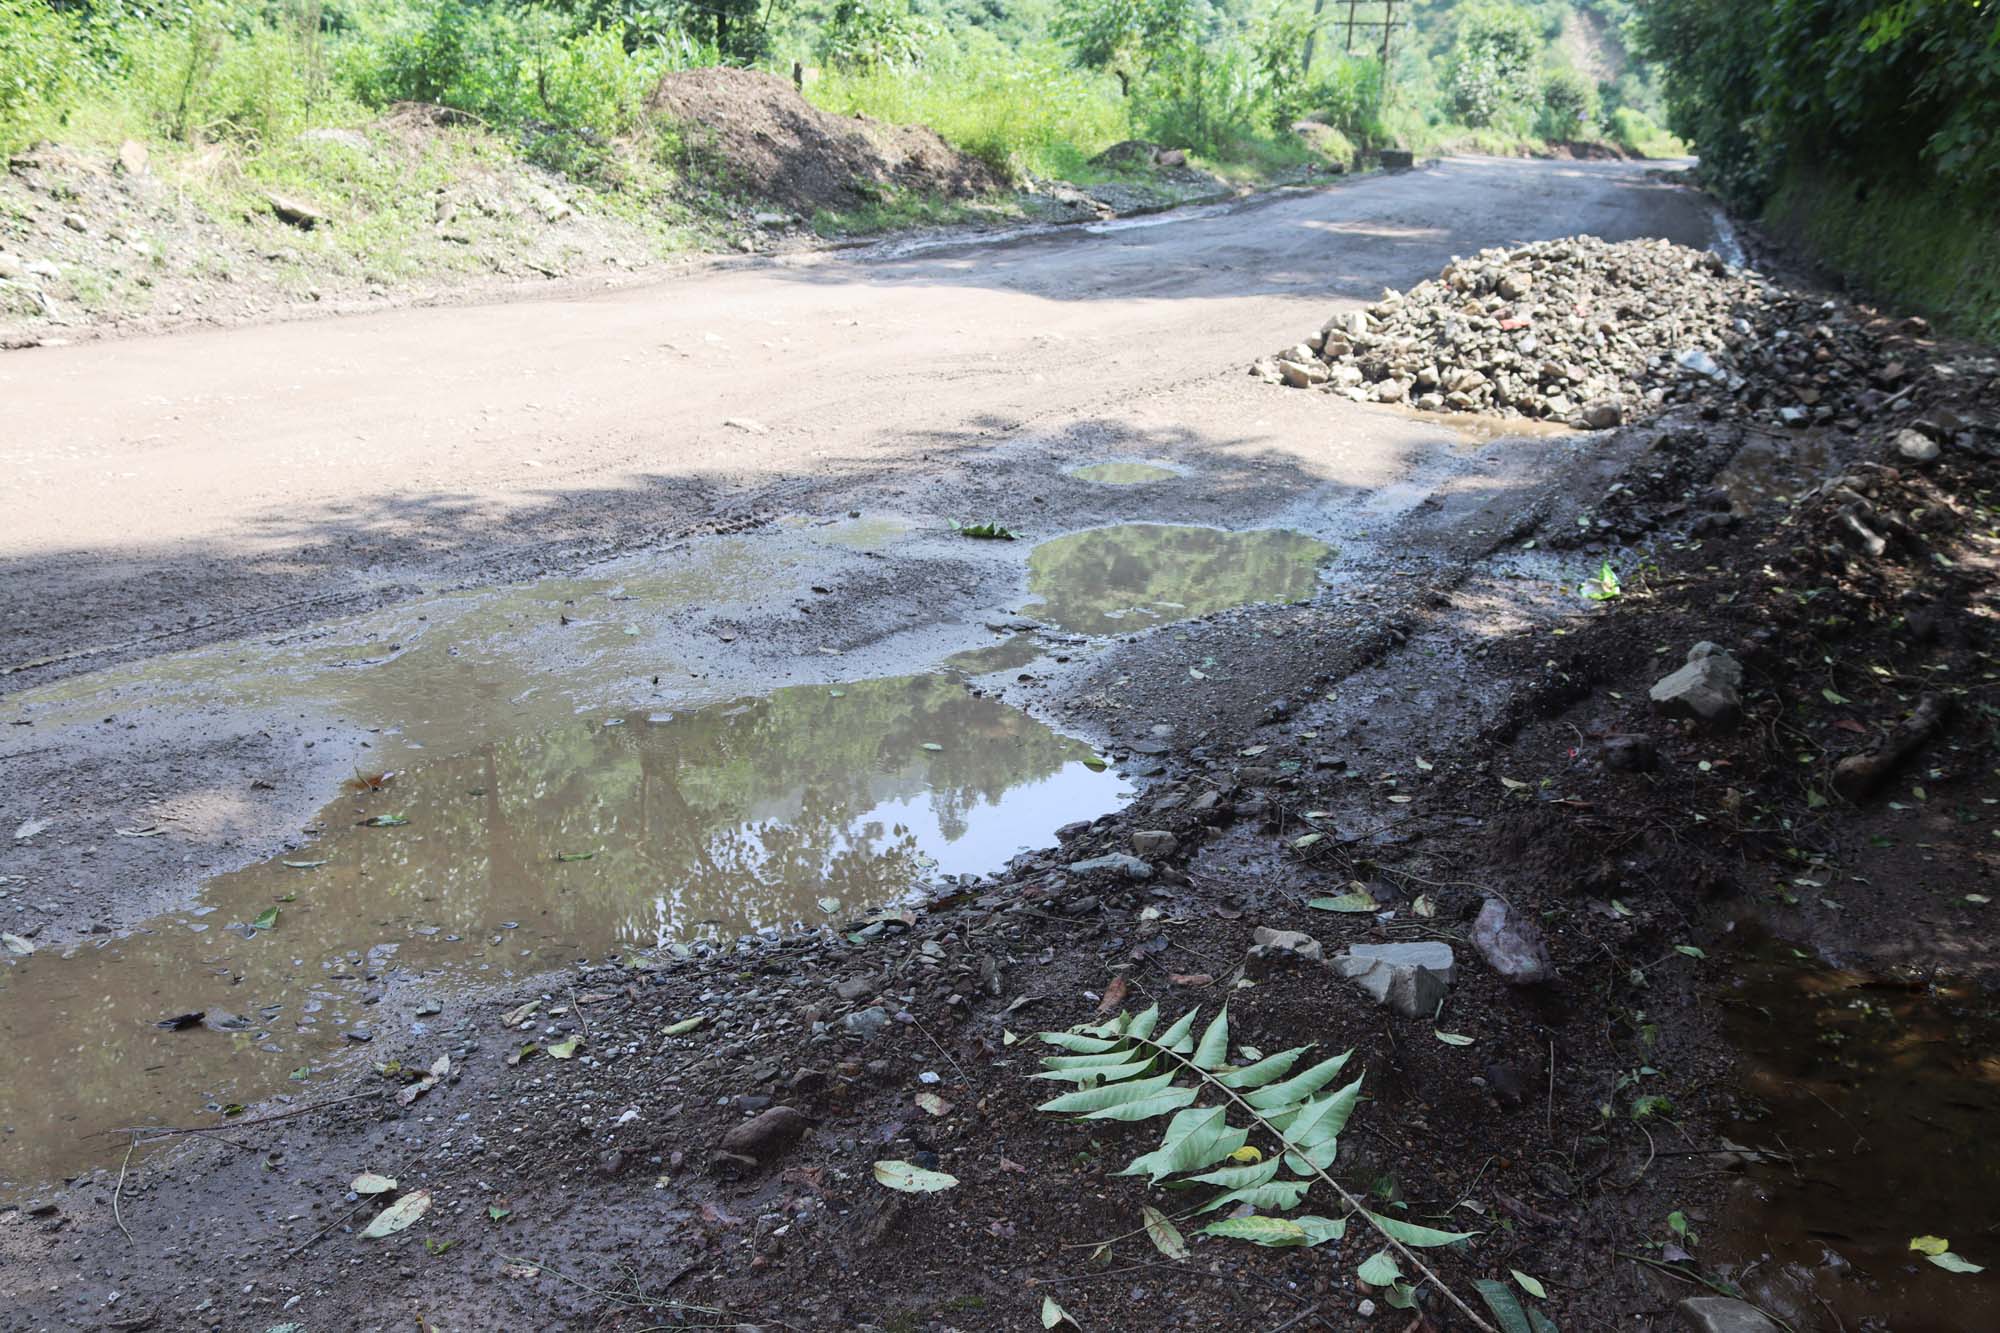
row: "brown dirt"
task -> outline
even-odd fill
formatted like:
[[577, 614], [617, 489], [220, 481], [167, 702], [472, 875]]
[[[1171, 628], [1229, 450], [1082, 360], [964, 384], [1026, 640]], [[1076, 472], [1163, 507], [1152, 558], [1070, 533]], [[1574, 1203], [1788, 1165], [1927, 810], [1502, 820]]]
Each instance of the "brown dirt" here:
[[1009, 182], [991, 164], [955, 149], [928, 127], [889, 125], [860, 116], [845, 118], [814, 108], [785, 80], [768, 72], [717, 67], [668, 74], [655, 94], [653, 106], [680, 122], [687, 152], [715, 173], [715, 185], [724, 194], [773, 203], [808, 217], [819, 210], [848, 211], [879, 201], [885, 188], [956, 198], [972, 198], [1001, 191]]
[[[1134, 1230], [1141, 1200], [1177, 1213], [1197, 1202], [1112, 1174], [1152, 1141], [1144, 1127], [1074, 1124], [1036, 1112], [1032, 1032], [1089, 1020], [1119, 979], [1131, 1004], [1229, 1006], [1238, 1043], [1354, 1048], [1370, 1093], [1342, 1142], [1341, 1178], [1399, 1216], [1481, 1232], [1465, 1249], [1431, 1252], [1454, 1290], [1519, 1269], [1544, 1281], [1563, 1329], [1673, 1327], [1672, 1303], [1709, 1281], [1742, 1285], [1801, 1329], [1991, 1328], [1990, 1279], [1945, 1276], [1863, 1233], [1881, 1196], [1921, 1211], [1977, 1261], [1986, 1205], [1943, 1182], [1876, 1178], [1881, 1159], [1848, 1135], [1797, 1137], [1787, 1096], [1741, 1071], [1724, 1030], [1749, 1009], [1736, 983], [1754, 967], [1912, 979], [1956, 1011], [1991, 1010], [1990, 882], [1996, 749], [1988, 725], [1994, 371], [1915, 339], [1898, 346], [1920, 388], [1865, 419], [1776, 439], [1690, 416], [1536, 456], [1591, 483], [1480, 499], [1442, 489], [1417, 514], [1451, 539], [1398, 546], [1399, 600], [1364, 617], [1368, 586], [1338, 584], [1309, 605], [1221, 614], [1113, 645], [1066, 689], [1051, 666], [1008, 673], [1008, 696], [1073, 704], [1147, 788], [1140, 803], [976, 883], [939, 885], [922, 911], [673, 957], [594, 964], [547, 987], [529, 1033], [500, 1025], [527, 992], [452, 1008], [428, 1035], [384, 1034], [370, 1050], [416, 1068], [449, 1053], [455, 1074], [404, 1108], [400, 1070], [340, 1085], [370, 1098], [265, 1124], [211, 1118], [234, 1138], [77, 1179], [46, 1213], [0, 1216], [5, 1327], [308, 1328], [646, 1328], [740, 1323], [803, 1330], [1028, 1330], [1051, 1294], [1087, 1329], [1466, 1328], [1433, 1294], [1414, 1323], [1354, 1283], [1366, 1233], [1308, 1253], [1199, 1241], [1190, 1263], [1168, 1263]], [[1309, 931], [1327, 946], [1431, 936], [1454, 943], [1461, 976], [1436, 1022], [1390, 1017], [1322, 969], [1303, 965], [1232, 986], [1256, 925]], [[1655, 717], [1646, 689], [1703, 638], [1730, 646], [1746, 663], [1744, 722], [1721, 730]], [[1886, 731], [1928, 689], [1959, 701], [1948, 730], [1866, 805], [1828, 794], [1833, 766]], [[1467, 943], [1471, 915], [1497, 894], [1546, 931], [1560, 981], [1509, 989]], [[362, 1241], [349, 1179], [379, 1170], [437, 1198], [424, 1222], [389, 1242]], [[764, 1097], [811, 1117], [803, 1140], [740, 1174], [713, 1151]], [[1073, 859], [1127, 846], [1134, 829], [1172, 829], [1183, 844], [1144, 885], [1065, 871]], [[1915, 534], [1873, 559], [1842, 546], [1833, 471]], [[1970, 423], [1929, 470], [1890, 461], [1893, 429], [1950, 410]], [[892, 1196], [869, 1177], [883, 1157], [938, 1165], [961, 1183], [938, 1196]], [[1840, 1257], [1854, 1302], [1843, 1319], [1799, 1290], [1822, 1246]], [[1661, 761], [1650, 773], [1607, 770], [1604, 736], [1647, 734]], [[1626, 573], [1615, 602], [1583, 602], [1569, 575], [1605, 559]], [[1358, 883], [1393, 915], [1333, 915], [1304, 904]], [[1853, 1183], [1847, 1212], [1807, 1213], [1799, 1182]], [[1780, 1169], [1722, 1148], [1723, 1138], [1793, 1154]], [[581, 1035], [574, 1060], [506, 1053]], [[887, 1022], [866, 1038], [841, 1020], [879, 1005]], [[1864, 1299], [1897, 1302], [1898, 1319], [1855, 1316]], [[1678, 1209], [1703, 1238], [1676, 1240], [1665, 1219]], [[1239, 411], [1286, 411], [1277, 389]]]

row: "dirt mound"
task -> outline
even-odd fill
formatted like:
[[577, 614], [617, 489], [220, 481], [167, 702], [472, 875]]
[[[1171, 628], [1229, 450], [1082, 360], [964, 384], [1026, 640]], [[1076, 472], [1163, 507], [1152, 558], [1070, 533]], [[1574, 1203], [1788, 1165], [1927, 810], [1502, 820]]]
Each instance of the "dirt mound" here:
[[653, 106], [682, 124], [691, 158], [714, 175], [710, 182], [724, 193], [770, 202], [807, 215], [820, 209], [845, 210], [875, 202], [887, 187], [960, 198], [992, 193], [1006, 187], [1006, 179], [991, 164], [951, 147], [938, 133], [922, 126], [891, 126], [860, 116], [844, 118], [814, 108], [785, 80], [769, 73], [744, 69], [706, 68], [668, 74], [654, 95]]
[[1361, 310], [1338, 314], [1310, 339], [1252, 365], [1252, 374], [1298, 387], [1323, 387], [1358, 401], [1413, 403], [1418, 409], [1557, 419], [1578, 427], [1601, 428], [1674, 404], [1709, 404], [1787, 427], [1833, 424], [1873, 410], [1902, 386], [1906, 372], [1898, 362], [1876, 363], [1879, 330], [1859, 325], [1849, 311], [1800, 296], [1709, 253], [1658, 240], [1611, 243], [1582, 235], [1509, 250], [1490, 249], [1446, 266], [1437, 277]]

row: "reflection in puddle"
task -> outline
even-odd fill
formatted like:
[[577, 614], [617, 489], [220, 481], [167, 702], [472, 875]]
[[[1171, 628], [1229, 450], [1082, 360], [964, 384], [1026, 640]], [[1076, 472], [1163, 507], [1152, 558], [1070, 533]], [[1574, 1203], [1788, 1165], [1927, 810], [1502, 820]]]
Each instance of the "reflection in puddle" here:
[[1763, 500], [1794, 494], [1818, 483], [1831, 467], [1831, 452], [1823, 440], [1810, 437], [1791, 439], [1754, 439], [1739, 450], [1714, 480], [1727, 493], [1734, 511], [1746, 515]]
[[1136, 485], [1176, 479], [1181, 474], [1172, 468], [1147, 463], [1114, 461], [1086, 465], [1070, 469], [1069, 475], [1094, 483], [1112, 485]]
[[1318, 587], [1318, 566], [1334, 549], [1302, 534], [1279, 530], [1232, 532], [1193, 526], [1130, 524], [1074, 533], [1038, 544], [1029, 559], [1029, 592], [1040, 600], [1023, 611], [1067, 630], [1095, 634], [1121, 633], [1251, 603], [1305, 601]]
[[[896, 899], [924, 874], [994, 871], [1021, 848], [1045, 844], [1059, 825], [1111, 811], [1129, 794], [1115, 776], [1085, 766], [1091, 748], [942, 676], [794, 688], [723, 706], [586, 721], [422, 764], [376, 793], [346, 796], [322, 811], [323, 835], [305, 849], [213, 881], [195, 909], [156, 919], [143, 934], [35, 954], [0, 968], [0, 1045], [9, 1062], [0, 1090], [0, 1181], [27, 1188], [103, 1156], [103, 1142], [80, 1137], [116, 1125], [201, 1122], [203, 1108], [258, 1100], [354, 1046], [345, 1033], [381, 1021], [374, 1000], [417, 992], [451, 1005], [453, 988], [533, 973], [615, 950], [828, 918], [817, 900], [838, 897], [842, 916]], [[163, 1031], [160, 1019], [206, 1010], [210, 1025]], [[245, 925], [275, 905], [276, 925], [260, 932]], [[366, 828], [357, 821], [390, 814], [408, 824]]]
[[[1740, 1256], [1741, 1266], [1727, 1273], [1752, 1300], [1801, 1328], [1823, 1328], [1831, 1312], [1845, 1328], [1917, 1333], [2000, 1328], [2000, 1234], [1993, 1229], [1992, 1203], [2000, 1194], [2000, 1155], [1990, 1150], [1991, 1129], [2000, 1122], [2000, 1022], [1986, 997], [1908, 979], [1823, 968], [1776, 944], [1745, 964], [1728, 1006], [1731, 1035], [1741, 1054], [1747, 1093], [1766, 1114], [1739, 1122], [1727, 1135], [1747, 1147], [1788, 1153], [1792, 1159], [1755, 1162], [1735, 1188], [1711, 1240], [1715, 1251]], [[1947, 1273], [1908, 1249], [1912, 1237], [1946, 1236], [1954, 1251], [1992, 1271], [1975, 1275]]]
[[1032, 663], [1043, 655], [1044, 650], [1033, 634], [1017, 633], [995, 644], [954, 654], [944, 660], [942, 667], [969, 675], [977, 675], [1006, 670], [1016, 670]]

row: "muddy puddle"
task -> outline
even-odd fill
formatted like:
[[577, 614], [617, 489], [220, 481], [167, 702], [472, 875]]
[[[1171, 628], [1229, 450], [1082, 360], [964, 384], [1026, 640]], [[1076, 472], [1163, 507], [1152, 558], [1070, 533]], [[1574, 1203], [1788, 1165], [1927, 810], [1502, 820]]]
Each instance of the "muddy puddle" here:
[[[1119, 778], [1090, 764], [1091, 748], [941, 675], [795, 687], [690, 711], [607, 714], [421, 761], [377, 790], [348, 791], [320, 812], [315, 837], [295, 852], [211, 881], [197, 902], [129, 935], [41, 951], [0, 967], [0, 1043], [9, 1065], [0, 1087], [0, 1198], [105, 1159], [113, 1141], [83, 1136], [120, 1125], [213, 1123], [219, 1109], [287, 1090], [304, 1094], [335, 1064], [365, 1057], [361, 1035], [390, 1037], [454, 1023], [468, 989], [607, 954], [800, 922], [845, 921], [906, 894], [919, 878], [994, 871], [1019, 850], [1048, 844], [1057, 826], [1111, 811], [1131, 794]], [[160, 1023], [200, 1012], [181, 1029]]]
[[1319, 586], [1319, 566], [1334, 553], [1333, 547], [1302, 534], [1283, 530], [1232, 532], [1197, 526], [1128, 524], [1073, 533], [1040, 543], [1029, 556], [1029, 601], [1022, 612], [1069, 631], [1091, 634], [1125, 633], [1242, 605], [1308, 601]]
[[[1735, 987], [1724, 999], [1731, 1036], [1739, 1051], [1747, 1116], [1724, 1134], [1732, 1141], [1760, 1153], [1734, 1182], [1721, 1214], [1693, 1249], [1698, 1257], [1737, 1256], [1721, 1269], [1750, 1299], [1800, 1329], [1931, 1333], [2000, 1328], [2000, 1229], [1993, 1206], [2000, 1193], [2000, 1156], [1989, 1143], [2000, 1118], [2000, 1017], [1991, 998], [1945, 979], [1836, 969], [1767, 939], [1741, 965]], [[1952, 1252], [1989, 1270], [1978, 1274], [1946, 1272], [1909, 1247], [1913, 1238], [1948, 1239]]]
[[1181, 474], [1173, 468], [1148, 463], [1127, 461], [1109, 461], [1069, 469], [1069, 475], [1088, 482], [1106, 485], [1140, 485], [1177, 479]]
[[1044, 650], [1034, 634], [1018, 633], [989, 646], [965, 651], [946, 657], [941, 664], [943, 668], [970, 676], [1024, 668], [1043, 656]]
[[1733, 511], [1744, 516], [1766, 500], [1781, 499], [1801, 492], [1820, 482], [1832, 465], [1832, 454], [1824, 440], [1803, 436], [1797, 440], [1780, 438], [1754, 439], [1740, 450], [1715, 477], [1715, 484], [1728, 495]]

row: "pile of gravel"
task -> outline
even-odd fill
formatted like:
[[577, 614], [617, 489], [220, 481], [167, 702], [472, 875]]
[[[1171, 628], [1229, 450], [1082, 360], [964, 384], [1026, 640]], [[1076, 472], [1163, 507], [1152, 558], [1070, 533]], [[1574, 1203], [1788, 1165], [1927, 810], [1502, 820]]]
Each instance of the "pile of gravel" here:
[[1559, 420], [1581, 428], [1611, 427], [1640, 412], [1693, 403], [1800, 427], [1868, 415], [1900, 387], [1907, 371], [1879, 356], [1884, 320], [1863, 325], [1846, 306], [1803, 298], [1711, 253], [1656, 240], [1613, 243], [1582, 235], [1459, 259], [1406, 293], [1387, 292], [1373, 307], [1334, 316], [1312, 339], [1254, 363], [1250, 373], [1272, 382], [1339, 393], [1360, 402], [1410, 403], [1422, 410]]

